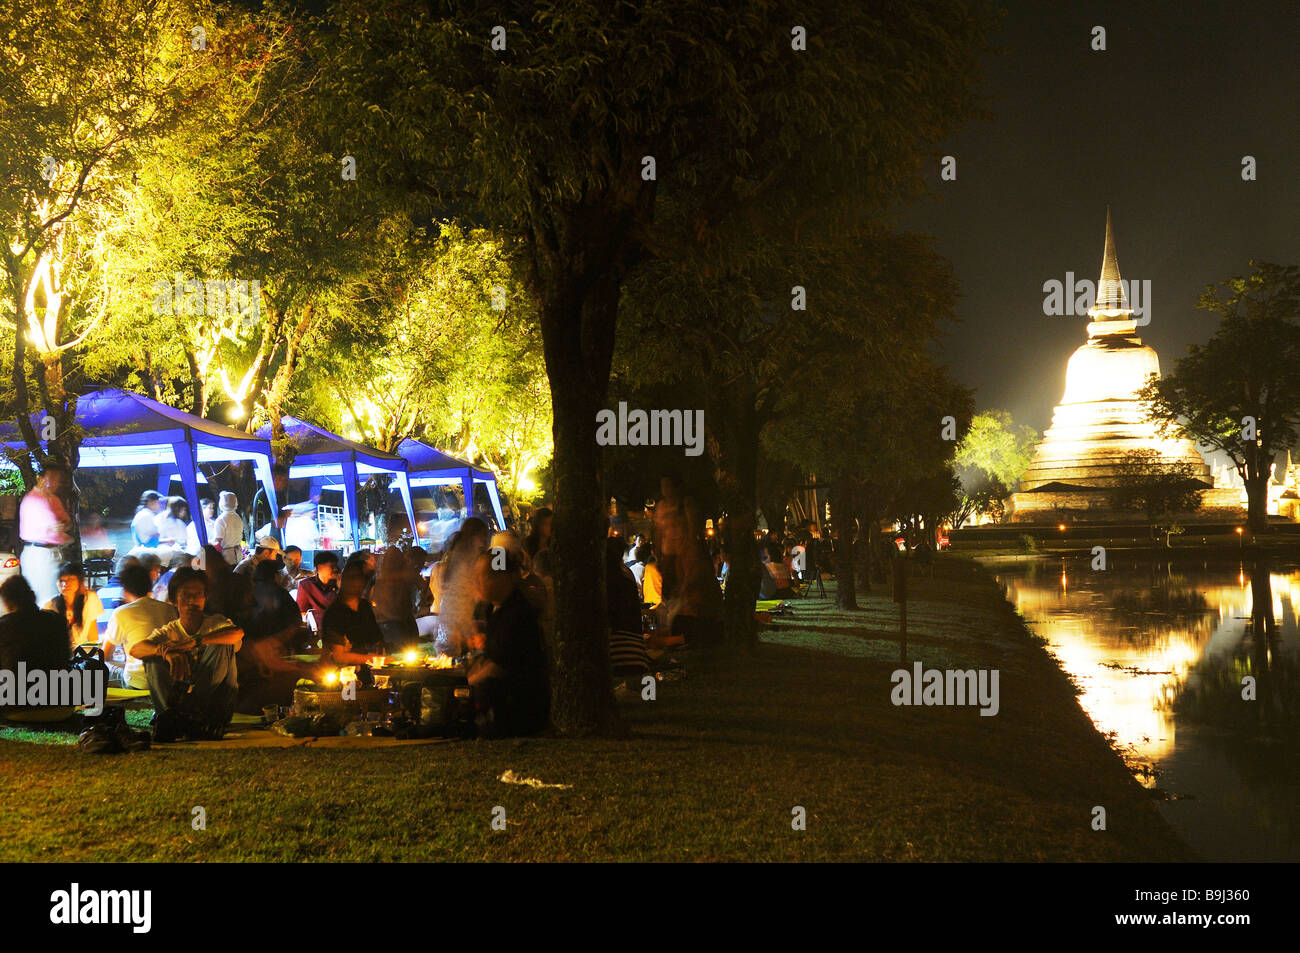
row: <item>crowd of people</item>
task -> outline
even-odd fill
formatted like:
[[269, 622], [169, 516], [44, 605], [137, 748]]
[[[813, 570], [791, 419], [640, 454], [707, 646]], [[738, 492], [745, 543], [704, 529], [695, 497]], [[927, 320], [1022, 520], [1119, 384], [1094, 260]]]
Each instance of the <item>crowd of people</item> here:
[[[267, 706], [290, 704], [298, 679], [424, 647], [463, 663], [486, 733], [527, 735], [548, 724], [550, 659], [555, 631], [553, 512], [536, 509], [526, 537], [511, 529], [494, 534], [483, 519], [468, 516], [436, 555], [415, 546], [390, 545], [380, 555], [365, 549], [342, 558], [335, 550], [316, 551], [308, 569], [301, 548], [263, 535], [244, 550], [244, 528], [233, 493], [203, 503], [209, 543], [200, 547], [184, 501], [145, 492], [130, 526], [136, 546], [117, 562], [110, 584], [97, 593], [75, 562], [49, 567], [43, 555], [54, 550], [69, 527], [56, 506], [59, 472], [51, 467], [20, 507], [23, 573], [4, 582], [0, 597], [10, 614], [0, 619], [0, 638], [22, 626], [23, 640], [8, 639], [12, 652], [51, 663], [79, 646], [98, 645], [121, 687], [148, 692], [156, 712], [155, 737], [218, 738], [235, 711], [259, 715]], [[727, 574], [726, 560], [678, 478], [665, 477], [650, 534], [626, 538], [612, 525], [606, 547], [605, 580], [610, 626], [610, 660], [616, 677], [647, 672], [652, 651], [686, 644], [708, 650], [721, 643], [722, 593]], [[765, 599], [790, 594], [791, 576], [817, 581], [815, 539], [778, 541], [774, 534], [760, 540]], [[29, 580], [51, 574], [54, 592], [46, 598]], [[106, 607], [112, 611], [101, 639], [98, 625]]]

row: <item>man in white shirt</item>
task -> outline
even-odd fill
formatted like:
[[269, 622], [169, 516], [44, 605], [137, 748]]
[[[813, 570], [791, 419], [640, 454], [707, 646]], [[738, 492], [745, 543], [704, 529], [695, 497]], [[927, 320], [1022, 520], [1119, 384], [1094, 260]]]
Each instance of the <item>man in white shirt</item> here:
[[131, 654], [132, 647], [145, 640], [159, 628], [178, 618], [176, 607], [150, 597], [151, 581], [149, 571], [139, 564], [126, 567], [119, 576], [123, 591], [123, 604], [113, 612], [106, 638], [106, 656], [112, 651], [111, 645], [121, 645], [126, 659], [123, 681], [125, 687], [140, 690], [148, 689], [148, 684], [143, 660]]
[[222, 491], [219, 497], [219, 515], [214, 526], [214, 534], [210, 542], [221, 550], [226, 561], [233, 566], [239, 562], [243, 539], [244, 529], [242, 519], [236, 511], [238, 503], [236, 495], [229, 491]]
[[243, 631], [223, 615], [205, 613], [207, 576], [197, 568], [181, 567], [173, 576], [170, 595], [179, 617], [154, 630], [150, 636], [130, 647], [131, 656], [144, 661], [149, 693], [157, 714], [154, 731], [155, 740], [164, 744], [183, 736], [193, 740], [220, 740], [234, 712], [238, 691], [236, 655], [243, 639]]

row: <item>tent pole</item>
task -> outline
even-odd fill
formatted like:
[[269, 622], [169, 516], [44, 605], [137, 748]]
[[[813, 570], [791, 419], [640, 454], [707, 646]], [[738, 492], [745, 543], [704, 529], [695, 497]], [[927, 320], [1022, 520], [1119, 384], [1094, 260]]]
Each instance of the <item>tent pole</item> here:
[[502, 530], [506, 529], [506, 523], [499, 497], [495, 478], [483, 481], [494, 511], [498, 520], [499, 526]]
[[[259, 454], [254, 460], [255, 472], [265, 491], [271, 512], [271, 533], [274, 538], [283, 545], [283, 535], [279, 524], [280, 506], [274, 484], [269, 456]], [[256, 532], [257, 527], [251, 527], [250, 535]]]
[[195, 448], [187, 441], [172, 443], [172, 450], [177, 469], [180, 475], [185, 497], [188, 504], [200, 546], [206, 546], [208, 542], [205, 520], [199, 502], [196, 474]]
[[346, 517], [350, 525], [352, 538], [355, 552], [360, 549], [359, 522], [359, 514], [357, 506], [358, 473], [355, 458], [341, 463], [346, 512]]
[[473, 478], [472, 471], [467, 467], [463, 472], [461, 479], [465, 505], [465, 518], [468, 519], [474, 515], [473, 504]]
[[408, 474], [404, 472], [397, 472], [395, 474], [408, 518], [414, 546], [419, 544], [418, 529], [415, 518]]

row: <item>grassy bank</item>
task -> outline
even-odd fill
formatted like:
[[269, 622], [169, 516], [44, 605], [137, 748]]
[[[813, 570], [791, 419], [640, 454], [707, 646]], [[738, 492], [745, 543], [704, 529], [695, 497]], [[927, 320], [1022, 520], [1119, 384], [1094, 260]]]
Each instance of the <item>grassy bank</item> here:
[[[893, 707], [889, 698], [897, 651], [895, 610], [882, 591], [862, 599], [864, 612], [840, 612], [828, 601], [796, 601], [793, 613], [767, 626], [759, 656], [714, 672], [691, 666], [686, 680], [658, 683], [658, 700], [621, 702], [633, 736], [619, 741], [574, 741], [547, 738], [366, 751], [291, 750], [163, 751], [112, 757], [85, 756], [71, 748], [0, 740], [1, 860], [638, 860], [1175, 860], [1188, 854], [1082, 713], [1067, 679], [1021, 625], [986, 575], [965, 559], [941, 558], [932, 579], [915, 580], [909, 623], [913, 658], [932, 666], [1000, 669], [1001, 711], [983, 718], [975, 708]], [[531, 789], [498, 781], [506, 769], [571, 789]], [[1090, 829], [1094, 804], [1107, 808], [1107, 831]], [[790, 828], [794, 806], [807, 809], [807, 831]], [[206, 808], [207, 830], [191, 829], [192, 807]], [[507, 830], [491, 829], [495, 806], [506, 808]]]

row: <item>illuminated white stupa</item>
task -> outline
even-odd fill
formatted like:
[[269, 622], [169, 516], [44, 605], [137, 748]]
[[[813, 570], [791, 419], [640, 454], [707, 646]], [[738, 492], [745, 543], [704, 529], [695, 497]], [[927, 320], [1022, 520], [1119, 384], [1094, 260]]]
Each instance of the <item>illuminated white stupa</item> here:
[[1110, 214], [1108, 208], [1102, 268], [1094, 306], [1088, 309], [1088, 341], [1077, 349], [1068, 362], [1064, 395], [1056, 408], [1052, 422], [1007, 509], [1012, 520], [1029, 521], [1089, 513], [1099, 516], [1111, 506], [1106, 488], [1116, 485], [1117, 465], [1132, 450], [1155, 449], [1164, 457], [1193, 464], [1195, 477], [1209, 487], [1214, 486], [1210, 469], [1191, 441], [1160, 438], [1153, 423], [1146, 422], [1138, 394], [1149, 374], [1160, 374], [1157, 352], [1141, 342], [1119, 271]]

